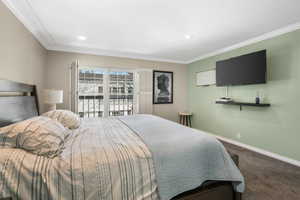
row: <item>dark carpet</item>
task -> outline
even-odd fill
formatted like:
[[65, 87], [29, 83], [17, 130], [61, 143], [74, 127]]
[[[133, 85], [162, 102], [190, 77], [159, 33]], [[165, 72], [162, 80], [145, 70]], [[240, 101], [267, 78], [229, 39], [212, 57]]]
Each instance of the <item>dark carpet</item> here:
[[242, 200], [300, 200], [300, 168], [268, 157], [248, 150], [231, 144], [226, 143], [222, 141], [222, 142], [229, 152], [239, 155], [239, 166], [241, 171], [245, 178], [246, 186], [246, 190], [242, 197]]

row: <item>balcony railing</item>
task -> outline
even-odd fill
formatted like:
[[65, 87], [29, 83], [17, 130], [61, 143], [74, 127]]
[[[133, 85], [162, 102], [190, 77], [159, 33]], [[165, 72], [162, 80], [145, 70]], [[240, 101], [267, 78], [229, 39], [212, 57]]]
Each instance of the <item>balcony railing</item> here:
[[[79, 95], [78, 110], [80, 117], [104, 117], [104, 100], [103, 95]], [[132, 115], [133, 113], [133, 95], [110, 95], [108, 105], [108, 116], [121, 116]]]
[[133, 110], [134, 76], [134, 72], [114, 71], [102, 68], [97, 69], [80, 69], [79, 73], [78, 82], [79, 83], [78, 88], [79, 95], [78, 102], [78, 110], [80, 117], [95, 117], [114, 116], [133, 115]]
[[104, 115], [104, 110], [103, 97], [102, 95], [92, 96], [85, 96], [81, 95], [79, 96], [78, 107], [78, 112], [81, 118], [82, 117], [103, 117]]

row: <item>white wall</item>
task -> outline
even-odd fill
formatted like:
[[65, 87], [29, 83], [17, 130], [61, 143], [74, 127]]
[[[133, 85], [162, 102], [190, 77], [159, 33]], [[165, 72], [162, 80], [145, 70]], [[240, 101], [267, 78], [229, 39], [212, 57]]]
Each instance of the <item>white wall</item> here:
[[154, 105], [154, 114], [158, 115], [171, 120], [176, 121], [178, 120], [178, 112], [185, 110], [187, 109], [186, 99], [187, 91], [186, 93], [187, 83], [187, 66], [182, 64], [178, 64], [170, 63], [149, 61], [132, 59], [113, 57], [104, 56], [100, 56], [81, 54], [63, 52], [53, 51], [48, 51], [46, 69], [46, 76], [45, 78], [46, 88], [60, 89], [64, 89], [64, 102], [62, 105], [58, 105], [58, 108], [68, 108], [70, 95], [69, 94], [69, 84], [70, 80], [69, 75], [69, 68], [72, 62], [79, 60], [80, 66], [96, 66], [108, 68], [110, 67], [119, 68], [131, 68], [133, 69], [142, 68], [170, 71], [174, 71], [174, 103], [170, 104]]

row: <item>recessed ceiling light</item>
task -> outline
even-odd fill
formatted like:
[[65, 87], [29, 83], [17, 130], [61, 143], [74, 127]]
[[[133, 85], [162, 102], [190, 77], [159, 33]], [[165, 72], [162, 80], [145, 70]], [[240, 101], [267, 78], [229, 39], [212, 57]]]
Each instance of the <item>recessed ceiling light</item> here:
[[83, 41], [87, 39], [87, 37], [83, 36], [77, 36], [77, 39]]
[[191, 39], [191, 36], [189, 35], [185, 35], [186, 40], [187, 39]]

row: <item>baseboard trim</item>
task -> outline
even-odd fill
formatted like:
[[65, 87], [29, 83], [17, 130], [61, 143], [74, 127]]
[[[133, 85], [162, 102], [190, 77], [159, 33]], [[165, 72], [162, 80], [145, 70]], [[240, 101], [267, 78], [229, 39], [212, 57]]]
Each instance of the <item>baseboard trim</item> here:
[[264, 150], [256, 147], [254, 147], [250, 145], [244, 144], [240, 142], [230, 139], [220, 136], [216, 135], [211, 134], [218, 139], [231, 144], [241, 147], [254, 152], [270, 157], [275, 159], [278, 160], [288, 163], [295, 166], [300, 167], [300, 161], [289, 158], [281, 155]]

